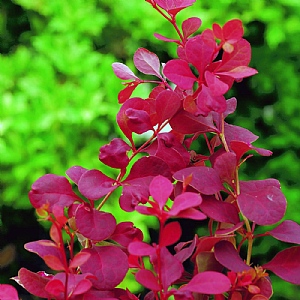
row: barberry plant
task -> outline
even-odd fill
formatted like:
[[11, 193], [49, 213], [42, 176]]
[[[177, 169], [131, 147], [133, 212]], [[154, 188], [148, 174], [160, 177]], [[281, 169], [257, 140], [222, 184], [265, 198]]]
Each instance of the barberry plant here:
[[[268, 272], [272, 272], [283, 279], [294, 284], [300, 284], [300, 227], [295, 221], [283, 220], [287, 204], [277, 179], [242, 181], [239, 174], [242, 165], [256, 153], [263, 156], [270, 156], [272, 152], [252, 145], [259, 138], [247, 129], [227, 123], [224, 119], [235, 111], [238, 102], [234, 97], [226, 100], [225, 96], [235, 82], [256, 74], [256, 70], [250, 67], [251, 49], [249, 42], [243, 38], [244, 31], [241, 20], [236, 19], [228, 21], [224, 26], [213, 24], [212, 29], [207, 29], [196, 35], [202, 20], [195, 16], [184, 20], [180, 26], [175, 17], [182, 10], [192, 5], [196, 0], [145, 0], [175, 28], [178, 38], [169, 38], [156, 33], [155, 37], [164, 42], [175, 43], [178, 58], [161, 63], [156, 54], [141, 47], [135, 52], [133, 60], [139, 76], [123, 63], [113, 63], [113, 70], [116, 76], [125, 81], [125, 88], [117, 95], [121, 107], [117, 115], [117, 123], [126, 138], [115, 138], [108, 144], [100, 148], [99, 160], [105, 165], [120, 170], [117, 178], [110, 178], [99, 170], [75, 166], [68, 169], [65, 173], [77, 187], [75, 191], [67, 178], [48, 173], [33, 183], [28, 199], [41, 219], [51, 223], [50, 239], [30, 242], [25, 245], [26, 249], [39, 255], [53, 272], [42, 271], [35, 273], [23, 267], [14, 279], [31, 294], [41, 298], [63, 300], [124, 299], [140, 299], [140, 296], [118, 287], [128, 272], [132, 272], [137, 280], [147, 291], [144, 299], [251, 300], [266, 300], [272, 297], [273, 291]], [[118, 204], [127, 213], [135, 211], [146, 216], [156, 216], [159, 226], [158, 241], [148, 243], [143, 240], [143, 233], [131, 221], [118, 223], [112, 213], [105, 212], [105, 205], [117, 189], [123, 189]], [[253, 242], [266, 236], [295, 245], [282, 250], [270, 262], [253, 265]], [[207, 236], [195, 236], [191, 241], [185, 241], [179, 219], [191, 219], [200, 226], [207, 226]], [[16, 292], [11, 286], [1, 284], [0, 299], [18, 299]], [[152, 85], [148, 98], [132, 97], [133, 91], [141, 84]], [[138, 147], [134, 140], [134, 135], [142, 135], [150, 132], [146, 141]], [[193, 144], [201, 139], [206, 146], [201, 151], [193, 149]]]

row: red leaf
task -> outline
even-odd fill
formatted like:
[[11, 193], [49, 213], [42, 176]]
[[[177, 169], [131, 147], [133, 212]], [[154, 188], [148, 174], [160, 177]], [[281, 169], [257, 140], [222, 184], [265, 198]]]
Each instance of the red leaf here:
[[216, 258], [223, 266], [232, 271], [237, 272], [241, 272], [252, 268], [246, 264], [239, 255], [237, 251], [231, 242], [224, 240], [222, 240], [215, 244], [214, 249], [214, 253]]
[[145, 74], [152, 75], [159, 77], [161, 77], [160, 72], [160, 63], [159, 59], [156, 54], [155, 54], [148, 50], [144, 48], [139, 48], [135, 53], [133, 58], [136, 68], [141, 72]]
[[213, 120], [211, 116], [204, 117], [202, 116], [196, 116], [186, 111], [183, 110], [179, 112], [170, 120], [170, 124], [172, 128], [172, 129], [180, 133], [185, 134], [203, 133], [208, 132], [219, 132], [213, 123]]
[[160, 34], [156, 33], [154, 33], [154, 35], [157, 39], [167, 42], [171, 42], [180, 43], [180, 41], [176, 39], [174, 39], [168, 38]]
[[81, 194], [83, 195], [90, 200], [97, 200], [105, 195], [110, 192], [114, 190], [119, 186], [115, 184], [115, 180], [103, 174], [101, 171], [94, 169], [95, 170], [90, 170], [84, 173], [81, 177], [78, 183], [78, 188]]
[[182, 232], [179, 222], [176, 221], [174, 222], [169, 223], [163, 227], [162, 232], [160, 237], [160, 241], [159, 243], [160, 247], [166, 247], [171, 245], [175, 243], [180, 239]]
[[131, 180], [144, 177], [161, 175], [167, 178], [171, 179], [171, 174], [168, 166], [166, 162], [159, 158], [154, 156], [150, 156], [146, 157], [142, 157], [137, 161], [135, 163], [132, 167], [130, 173], [126, 179], [126, 182], [130, 180]]
[[146, 177], [138, 178], [130, 180], [126, 180], [123, 185], [123, 190], [119, 200], [120, 203], [120, 207], [125, 211], [129, 212], [134, 211], [134, 210], [139, 203], [145, 203], [147, 202], [150, 195], [149, 192], [149, 185], [153, 177], [152, 176], [148, 176]]
[[263, 265], [262, 267], [269, 270], [273, 272], [282, 279], [291, 283], [299, 285], [300, 283], [300, 259], [299, 261], [300, 253], [300, 246], [296, 246], [284, 250], [280, 252], [269, 262]]
[[230, 203], [221, 201], [216, 199], [213, 196], [209, 197], [206, 196], [202, 198], [204, 199], [200, 205], [200, 209], [209, 217], [216, 221], [228, 223], [235, 224], [239, 223], [240, 219], [239, 218], [238, 211], [234, 205]]
[[18, 273], [18, 278], [15, 279], [18, 283], [24, 287], [29, 293], [38, 297], [45, 298], [51, 298], [51, 296], [45, 289], [46, 284], [49, 282], [52, 276], [46, 277], [48, 276], [42, 276], [36, 273], [34, 273], [30, 271], [25, 268], [21, 268]]
[[169, 119], [174, 116], [174, 115], [179, 109], [181, 104], [181, 100], [178, 95], [174, 92], [170, 90], [163, 90], [157, 97], [155, 102], [156, 112], [158, 117], [158, 121], [161, 125], [165, 120]]
[[66, 207], [71, 205], [75, 201], [79, 199], [77, 195], [73, 192], [72, 187], [68, 180], [65, 177], [52, 174], [46, 174], [35, 181], [32, 185], [31, 190], [29, 193], [29, 198], [31, 203], [34, 208], [39, 208], [44, 205], [49, 205], [50, 210], [54, 205], [58, 205], [62, 207]]
[[50, 294], [58, 298], [59, 298], [59, 296], [63, 294], [65, 290], [65, 287], [64, 283], [59, 280], [54, 278], [50, 281], [49, 281], [45, 287], [45, 290]]
[[188, 40], [186, 44], [186, 56], [189, 63], [193, 64], [197, 69], [199, 73], [200, 78], [202, 78], [204, 71], [211, 62], [213, 58], [213, 56], [215, 48], [215, 43], [214, 41], [213, 45], [209, 44], [205, 41], [204, 40], [202, 35], [198, 35]]
[[78, 185], [78, 183], [81, 177], [88, 169], [86, 169], [80, 166], [74, 166], [70, 168], [66, 171], [66, 173], [71, 180]]
[[129, 162], [129, 157], [128, 159], [127, 153], [131, 148], [128, 144], [121, 139], [119, 138], [114, 138], [109, 144], [105, 145], [100, 148], [99, 160], [105, 164], [113, 168], [119, 168], [121, 169], [126, 168]]
[[169, 212], [170, 215], [175, 216], [176, 216], [181, 212], [187, 209], [195, 207], [199, 207], [202, 201], [202, 198], [199, 193], [185, 192], [175, 197], [171, 210]]
[[234, 68], [229, 71], [225, 72], [221, 72], [219, 71], [215, 72], [215, 74], [232, 77], [233, 78], [237, 80], [243, 78], [252, 76], [258, 73], [258, 71], [250, 67], [246, 66], [239, 66]]
[[87, 252], [91, 254], [91, 256], [89, 260], [81, 266], [81, 271], [84, 273], [90, 273], [96, 276], [97, 280], [92, 278], [90, 280], [97, 289], [106, 290], [110, 290], [117, 286], [124, 278], [128, 270], [128, 261], [127, 256], [120, 248], [113, 246], [93, 246], [95, 247], [82, 250], [83, 252]]
[[114, 72], [117, 77], [123, 80], [128, 80], [132, 79], [134, 80], [139, 78], [133, 73], [129, 67], [122, 63], [116, 62], [112, 64], [112, 67]]
[[242, 127], [237, 126], [229, 124], [225, 122], [224, 127], [224, 133], [228, 146], [233, 141], [239, 141], [243, 142], [247, 144], [251, 144], [252, 143], [258, 139], [258, 136], [257, 136], [250, 131]]
[[127, 124], [131, 131], [136, 133], [141, 134], [149, 130], [152, 130], [153, 128], [150, 117], [149, 113], [143, 110], [140, 110], [132, 108], [128, 108], [125, 113], [125, 114], [127, 118]]
[[175, 15], [181, 10], [187, 7], [192, 5], [196, 0], [155, 0], [156, 3], [162, 8], [171, 14]]
[[160, 287], [158, 283], [158, 279], [150, 270], [142, 269], [135, 274], [136, 281], [148, 289], [152, 290], [153, 291], [160, 291]]
[[3, 300], [17, 300], [19, 299], [17, 291], [13, 286], [6, 284], [0, 284], [0, 299]]
[[268, 232], [270, 235], [277, 239], [285, 242], [294, 243], [300, 244], [300, 225], [293, 221], [289, 220], [285, 220], [275, 228]]
[[[237, 201], [241, 211], [247, 218], [259, 225], [271, 225], [281, 220], [285, 214], [287, 202], [284, 196], [280, 189], [274, 186], [271, 186], [266, 184], [264, 188], [246, 192], [245, 193], [241, 187], [241, 193], [238, 197]], [[253, 209], [254, 206], [257, 209]]]
[[227, 22], [226, 22], [222, 29], [223, 33], [224, 40], [230, 41], [230, 43], [232, 43], [236, 42], [241, 39], [244, 33], [243, 25], [242, 24], [241, 20], [237, 19], [234, 19]]
[[204, 73], [206, 82], [211, 94], [214, 96], [219, 96], [223, 95], [228, 91], [229, 87], [227, 84], [222, 81], [214, 74], [208, 71], [204, 71], [206, 72]]
[[[178, 214], [174, 215], [174, 217], [181, 218], [185, 218], [193, 220], [203, 220], [207, 218], [207, 216], [205, 214], [198, 210], [194, 208], [189, 208], [182, 211], [178, 212]], [[170, 213], [169, 213], [170, 215], [172, 214]]]
[[110, 239], [113, 240], [124, 247], [128, 247], [129, 243], [130, 243], [134, 240], [138, 240], [142, 241], [143, 239], [143, 234], [141, 230], [135, 227], [133, 223], [131, 222], [121, 222], [119, 223], [118, 223], [113, 235], [110, 236]]
[[92, 240], [97, 241], [101, 241], [107, 239], [114, 231], [116, 227], [116, 220], [112, 214], [103, 212], [87, 206], [80, 206], [77, 210], [75, 215], [76, 225], [80, 233], [85, 237]]
[[204, 115], [202, 116], [207, 116], [211, 111], [215, 111], [216, 112], [221, 113], [225, 112], [227, 107], [226, 102], [226, 100], [223, 95], [215, 96], [212, 93], [209, 87], [207, 87], [204, 85], [202, 85], [202, 88], [200, 92], [197, 97], [197, 101], [196, 101], [198, 109], [198, 113]]
[[64, 264], [64, 259], [60, 250], [55, 243], [49, 240], [39, 240], [37, 241], [31, 242], [24, 244], [24, 248], [28, 251], [35, 253], [45, 260], [45, 263], [51, 268], [58, 271], [63, 270], [67, 267]]
[[180, 278], [184, 270], [181, 262], [175, 257], [170, 253], [166, 247], [162, 247], [160, 250], [160, 263], [161, 279], [164, 290], [168, 290], [168, 289], [174, 282]]
[[145, 152], [147, 152], [151, 155], [156, 156], [160, 158], [166, 162], [169, 166], [172, 173], [184, 168], [189, 165], [190, 161], [190, 154], [182, 144], [172, 132], [168, 132], [166, 133], [159, 133], [156, 140], [150, 146], [145, 149]]
[[151, 182], [149, 188], [150, 194], [157, 203], [159, 204], [160, 210], [163, 210], [163, 208], [168, 199], [173, 191], [173, 186], [171, 182], [166, 178], [160, 175], [157, 175]]
[[[137, 114], [133, 115], [134, 112], [139, 111], [141, 111], [142, 116], [140, 117], [145, 118], [145, 114], [142, 113], [148, 113], [149, 116], [150, 114], [150, 108], [149, 103], [141, 98], [130, 98], [123, 104], [120, 110], [117, 115], [117, 122], [120, 128], [124, 134], [130, 141], [133, 145], [134, 144], [132, 138], [132, 133], [135, 128], [136, 125], [137, 129], [143, 124], [144, 120], [139, 120]], [[149, 120], [146, 120], [146, 122], [149, 122]], [[149, 125], [148, 123], [146, 124]]]
[[192, 88], [194, 83], [197, 79], [190, 69], [189, 65], [186, 61], [179, 59], [174, 59], [169, 61], [168, 61], [164, 67], [163, 71], [166, 77], [182, 89], [187, 90], [191, 89]]
[[231, 186], [233, 186], [232, 182], [235, 178], [235, 173], [237, 166], [238, 161], [236, 156], [234, 153], [230, 152], [224, 152], [226, 153], [222, 153], [216, 157], [217, 158], [212, 157], [213, 161], [213, 167], [218, 173], [222, 181], [225, 182]]
[[148, 256], [153, 255], [156, 253], [156, 249], [150, 245], [144, 242], [137, 241], [133, 241], [135, 242], [130, 243], [128, 247], [128, 252], [133, 255], [140, 256]]
[[230, 71], [238, 67], [242, 66], [246, 66], [249, 64], [251, 57], [251, 47], [249, 42], [244, 39], [240, 39], [234, 46], [234, 50], [230, 53], [224, 51], [222, 58], [222, 64], [215, 71], [215, 73], [226, 72]]
[[203, 166], [198, 166], [200, 167], [192, 167], [186, 168], [177, 172], [173, 175], [174, 179], [183, 182], [185, 177], [186, 178], [191, 175], [192, 175], [192, 180], [190, 184], [191, 186], [201, 193], [205, 194], [206, 195], [212, 195], [218, 192], [223, 189], [223, 186], [219, 176], [217, 172], [212, 168]]
[[198, 30], [202, 23], [201, 19], [196, 17], [192, 17], [183, 21], [182, 26], [182, 31], [185, 38], [187, 38]]
[[86, 252], [80, 252], [78, 253], [77, 253], [71, 261], [69, 265], [69, 268], [75, 268], [79, 267], [84, 263], [90, 258], [90, 254]]
[[189, 283], [183, 286], [180, 290], [183, 291], [189, 290], [190, 291], [203, 294], [221, 294], [229, 290], [231, 285], [230, 280], [224, 275], [218, 272], [212, 271], [204, 271], [206, 272], [199, 273], [193, 277]]
[[134, 82], [127, 83], [125, 88], [119, 92], [118, 97], [118, 102], [119, 104], [123, 104], [125, 102], [129, 99], [133, 92], [139, 84], [139, 82], [135, 81]]

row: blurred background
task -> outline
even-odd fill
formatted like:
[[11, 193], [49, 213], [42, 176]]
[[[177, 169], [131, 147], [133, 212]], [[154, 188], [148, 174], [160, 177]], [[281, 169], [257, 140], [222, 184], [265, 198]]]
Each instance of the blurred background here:
[[[0, 283], [13, 283], [9, 278], [16, 275], [20, 267], [26, 267], [33, 271], [41, 270], [41, 262], [36, 255], [26, 252], [23, 247], [24, 243], [48, 237], [47, 231], [37, 220], [26, 195], [35, 180], [46, 173], [65, 174], [65, 170], [74, 165], [80, 165], [87, 168], [99, 168], [108, 175], [114, 176], [111, 170], [104, 169], [98, 160], [98, 149], [115, 137], [122, 136], [116, 125], [115, 118], [118, 111], [117, 94], [123, 87], [112, 71], [111, 64], [116, 61], [125, 63], [133, 69], [132, 56], [138, 47], [144, 47], [157, 54], [163, 63], [176, 54], [175, 45], [161, 42], [153, 38], [154, 31], [169, 37], [177, 37], [172, 28], [145, 0], [50, 0], [0, 0], [0, 176]], [[261, 138], [254, 145], [273, 150], [273, 157], [255, 157], [242, 169], [244, 180], [261, 179], [273, 177], [280, 181], [288, 202], [286, 219], [292, 219], [300, 223], [299, 193], [300, 189], [299, 168], [300, 138], [300, 4], [298, 0], [264, 0], [246, 1], [238, 0], [198, 1], [192, 6], [178, 14], [179, 21], [195, 15], [203, 20], [201, 29], [210, 28], [214, 22], [222, 24], [233, 18], [241, 18], [245, 27], [245, 38], [253, 45], [251, 66], [258, 70], [259, 74], [234, 86], [231, 94], [238, 98], [238, 109], [229, 122], [249, 129]], [[275, 253], [289, 245], [267, 238], [261, 243], [257, 242], [254, 250], [260, 261], [265, 262], [273, 257]], [[271, 299], [299, 299], [300, 287], [296, 287], [272, 276], [275, 296]], [[22, 299], [35, 299], [19, 289]], [[149, 92], [145, 86], [138, 91], [143, 96]], [[137, 217], [119, 215], [120, 219], [132, 219]]]

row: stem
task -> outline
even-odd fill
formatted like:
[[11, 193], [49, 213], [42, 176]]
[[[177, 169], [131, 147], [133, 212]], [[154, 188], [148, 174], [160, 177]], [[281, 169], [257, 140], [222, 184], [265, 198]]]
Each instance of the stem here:
[[224, 117], [222, 112], [221, 117], [221, 133], [219, 135], [220, 138], [226, 151], [226, 152], [230, 152], [229, 148], [227, 144], [227, 142], [225, 138], [224, 129]]

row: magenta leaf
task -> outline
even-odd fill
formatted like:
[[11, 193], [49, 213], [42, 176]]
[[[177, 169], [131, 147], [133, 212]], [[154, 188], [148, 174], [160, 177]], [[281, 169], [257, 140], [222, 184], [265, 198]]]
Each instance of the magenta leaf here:
[[174, 59], [169, 61], [168, 61], [164, 67], [163, 71], [166, 77], [182, 89], [187, 90], [191, 89], [192, 88], [194, 83], [197, 79], [190, 69], [189, 65], [186, 61], [179, 59]]
[[217, 172], [213, 168], [202, 166], [198, 167], [192, 167], [186, 168], [177, 172], [173, 176], [175, 180], [182, 181], [189, 176], [192, 175], [192, 180], [190, 185], [198, 191], [206, 195], [212, 195], [219, 192], [219, 191], [223, 190], [223, 186], [219, 176]]
[[46, 284], [51, 280], [52, 276], [43, 276], [39, 274], [31, 272], [25, 268], [21, 268], [18, 273], [18, 277], [14, 279], [29, 292], [29, 293], [38, 297], [45, 298], [51, 298], [51, 296], [45, 289]]
[[125, 116], [127, 117], [127, 125], [131, 131], [136, 133], [141, 134], [149, 130], [153, 130], [153, 126], [152, 126], [150, 117], [149, 113], [143, 110], [136, 109], [132, 108], [128, 108], [125, 112]]
[[114, 72], [117, 77], [123, 80], [128, 80], [132, 79], [135, 80], [139, 78], [133, 73], [129, 67], [122, 63], [116, 62], [112, 64], [112, 67]]
[[109, 144], [105, 145], [100, 148], [99, 160], [105, 164], [113, 168], [119, 168], [121, 169], [126, 168], [129, 162], [129, 157], [128, 159], [127, 153], [131, 148], [128, 144], [121, 139], [119, 138], [114, 138]]
[[[227, 84], [222, 81], [214, 74], [206, 70], [204, 74], [206, 82], [212, 96], [219, 96], [223, 95], [228, 91], [229, 87]], [[227, 105], [226, 106], [227, 108]]]
[[35, 181], [32, 185], [31, 190], [29, 193], [29, 199], [31, 203], [34, 208], [39, 208], [44, 205], [48, 205], [51, 210], [54, 205], [58, 205], [62, 207], [66, 207], [71, 205], [72, 203], [80, 198], [73, 192], [72, 187], [68, 180], [65, 177], [52, 174], [46, 174]]
[[235, 178], [235, 174], [237, 166], [238, 161], [236, 156], [234, 153], [230, 152], [224, 152], [226, 153], [222, 153], [215, 158], [211, 158], [213, 164], [213, 168], [217, 171], [222, 181], [225, 182], [231, 186], [233, 186], [232, 182]]
[[[145, 120], [145, 114], [142, 113], [143, 111], [148, 113], [149, 115], [150, 113], [150, 108], [149, 103], [141, 98], [130, 98], [123, 104], [120, 110], [117, 115], [117, 122], [120, 128], [124, 134], [130, 141], [133, 146], [135, 144], [134, 143], [132, 139], [132, 132], [136, 125], [137, 129], [142, 125], [144, 120], [137, 120], [138, 116], [136, 112], [137, 111], [141, 111], [141, 118], [142, 116]], [[147, 119], [146, 122], [148, 122], [149, 121]], [[131, 116], [131, 121], [130, 119]], [[148, 123], [146, 124], [149, 125]]]
[[270, 235], [279, 240], [286, 242], [300, 244], [300, 225], [293, 221], [289, 220], [285, 220], [275, 228], [268, 232]]
[[155, 102], [156, 110], [157, 115], [159, 124], [163, 123], [165, 120], [169, 119], [174, 116], [174, 115], [179, 109], [181, 104], [181, 100], [179, 96], [174, 92], [170, 90], [165, 90], [160, 93], [157, 97]]
[[206, 271], [197, 274], [192, 278], [190, 282], [189, 282], [180, 289], [181, 291], [185, 291], [187, 290], [198, 293], [205, 294], [221, 294], [229, 290], [231, 286], [231, 284], [229, 278], [223, 274], [213, 271]]
[[[207, 216], [203, 213], [197, 209], [195, 208], [189, 208], [182, 211], [178, 212], [178, 214], [174, 215], [174, 217], [181, 218], [185, 218], [193, 220], [203, 220], [207, 218]], [[169, 212], [169, 215], [172, 215], [172, 212]]]
[[180, 239], [182, 232], [179, 222], [175, 221], [167, 224], [163, 227], [162, 232], [160, 237], [160, 241], [159, 243], [160, 247], [166, 247], [171, 245], [175, 243]]
[[196, 0], [155, 0], [155, 1], [158, 5], [169, 13], [175, 15], [181, 10], [187, 7], [192, 5]]
[[126, 180], [123, 184], [123, 190], [119, 200], [120, 204], [120, 207], [125, 211], [129, 212], [134, 211], [134, 210], [139, 203], [145, 203], [147, 202], [150, 195], [149, 192], [149, 185], [153, 177], [151, 176], [146, 176], [148, 177], [143, 177], [130, 180]]
[[57, 245], [53, 242], [49, 240], [40, 240], [38, 241], [31, 242], [24, 244], [24, 248], [28, 251], [35, 253], [45, 260], [45, 262], [51, 269], [59, 271], [61, 270], [65, 270], [67, 266], [66, 266], [64, 262], [65, 260], [62, 253], [61, 252]]
[[160, 72], [160, 63], [159, 59], [156, 54], [144, 48], [139, 48], [135, 53], [133, 58], [135, 66], [141, 72], [145, 74], [152, 75], [159, 77], [161, 77]]
[[200, 209], [209, 217], [216, 221], [228, 223], [235, 224], [239, 223], [240, 219], [239, 218], [238, 211], [234, 205], [230, 203], [221, 201], [212, 196], [204, 196], [203, 199], [202, 203], [200, 205]]
[[118, 103], [122, 104], [123, 103], [125, 102], [129, 99], [133, 92], [140, 83], [141, 82], [135, 81], [133, 82], [131, 82], [127, 83], [125, 88], [119, 92], [118, 97]]
[[284, 250], [275, 255], [275, 257], [269, 262], [263, 265], [262, 267], [271, 271], [284, 280], [294, 284], [300, 285], [300, 259], [299, 261], [300, 253], [300, 246], [295, 246]]
[[[264, 188], [258, 189], [251, 191], [245, 192], [241, 187], [241, 192], [238, 198], [238, 204], [242, 213], [249, 219], [259, 225], [270, 225], [274, 224], [282, 219], [285, 213], [287, 204], [285, 197], [279, 188], [265, 184]], [[255, 209], [252, 208], [255, 207]]]
[[243, 142], [247, 144], [251, 144], [252, 143], [258, 139], [258, 136], [254, 135], [253, 133], [246, 129], [241, 127], [229, 124], [225, 122], [224, 127], [225, 135], [224, 133], [228, 146], [233, 141], [239, 141]]
[[173, 283], [180, 278], [184, 270], [181, 262], [174, 256], [170, 253], [166, 247], [162, 247], [160, 250], [160, 263], [161, 279], [164, 290], [168, 290], [168, 287]]
[[150, 270], [142, 269], [135, 274], [135, 278], [137, 282], [138, 282], [145, 287], [153, 291], [160, 291], [160, 287], [158, 283], [158, 279]]
[[92, 240], [97, 241], [101, 241], [107, 239], [114, 231], [116, 227], [116, 220], [112, 214], [103, 212], [87, 206], [80, 206], [77, 210], [75, 215], [76, 225], [80, 233], [85, 237]]
[[138, 228], [134, 227], [134, 224], [131, 222], [121, 222], [119, 223], [118, 223], [116, 228], [114, 232], [110, 237], [110, 239], [116, 242], [124, 247], [128, 247], [129, 243], [130, 243], [134, 240], [138, 240], [142, 241], [143, 239], [143, 235], [142, 231]]
[[182, 144], [173, 133], [169, 132], [167, 133], [159, 133], [156, 140], [150, 146], [145, 149], [145, 152], [148, 152], [149, 154], [160, 158], [168, 164], [172, 173], [184, 168], [189, 165], [190, 159], [190, 154]]
[[92, 278], [90, 279], [96, 289], [107, 290], [113, 289], [116, 286], [122, 281], [126, 274], [128, 270], [128, 263], [127, 256], [120, 248], [113, 246], [93, 246], [95, 247], [83, 249], [82, 252], [87, 252], [91, 255], [90, 259], [81, 266], [81, 271], [84, 273], [90, 273], [95, 276], [97, 280]]
[[171, 182], [166, 178], [160, 175], [154, 177], [150, 184], [149, 188], [150, 194], [153, 198], [159, 205], [160, 210], [163, 210], [163, 208], [168, 199], [173, 191], [173, 186]]
[[140, 256], [148, 256], [153, 255], [156, 253], [156, 249], [150, 245], [144, 242], [139, 241], [135, 241], [131, 243], [130, 243], [128, 247], [128, 252], [133, 255]]
[[222, 240], [215, 244], [214, 249], [215, 258], [225, 267], [230, 270], [236, 272], [241, 272], [247, 270], [252, 268], [246, 264], [239, 255], [237, 251], [231, 242], [224, 240]]
[[6, 284], [0, 284], [0, 299], [3, 300], [17, 300], [19, 299], [17, 291], [13, 286]]
[[69, 268], [75, 268], [79, 267], [84, 263], [90, 258], [90, 254], [86, 252], [80, 252], [78, 253], [77, 253], [71, 261], [69, 265]]
[[[67, 294], [70, 295], [80, 295], [85, 293], [91, 289], [92, 285], [91, 281], [88, 279], [95, 278], [92, 274], [84, 273], [86, 274], [68, 274], [67, 283]], [[53, 278], [46, 286], [45, 289], [51, 294], [59, 298], [59, 295], [65, 292], [66, 274], [67, 273], [57, 273]]]
[[196, 116], [193, 114], [183, 110], [179, 112], [170, 120], [170, 124], [172, 128], [172, 129], [180, 133], [185, 134], [203, 133], [208, 132], [218, 132], [218, 130], [215, 126], [213, 122], [213, 120], [211, 116], [204, 117], [202, 116]]
[[117, 188], [118, 186], [119, 185], [115, 184], [115, 180], [103, 174], [101, 171], [94, 169], [95, 170], [90, 170], [84, 173], [81, 177], [78, 183], [78, 188], [81, 194], [85, 196], [87, 199], [92, 200], [97, 200], [105, 195], [110, 192], [111, 192]]
[[238, 80], [239, 79], [252, 76], [258, 73], [258, 71], [250, 67], [246, 66], [238, 66], [228, 71], [224, 71], [220, 72], [220, 71], [215, 72], [215, 74], [219, 75], [228, 76]]
[[211, 62], [215, 49], [216, 45], [215, 42], [212, 44], [210, 44], [205, 41], [204, 40], [202, 35], [198, 35], [188, 40], [186, 44], [186, 56], [189, 63], [193, 64], [197, 69], [200, 77], [204, 74], [204, 71]]
[[171, 210], [169, 212], [170, 215], [175, 216], [179, 214], [181, 212], [186, 210], [190, 208], [197, 207], [201, 204], [202, 200], [202, 197], [197, 193], [187, 192], [185, 192], [175, 197]]
[[207, 116], [211, 111], [215, 111], [216, 112], [221, 113], [225, 112], [227, 107], [226, 102], [226, 100], [223, 95], [219, 95], [215, 96], [212, 93], [212, 92], [209, 87], [207, 87], [204, 85], [202, 85], [202, 88], [197, 98], [197, 101], [198, 113], [202, 114], [203, 116]]
[[160, 34], [156, 33], [154, 33], [154, 35], [157, 39], [167, 42], [171, 42], [180, 43], [180, 41], [176, 39], [174, 39], [168, 38]]
[[144, 177], [161, 175], [170, 179], [171, 179], [171, 174], [168, 166], [166, 162], [159, 158], [154, 156], [146, 156], [148, 157], [143, 157], [141, 158], [137, 161], [135, 163], [132, 167], [130, 173], [126, 179], [126, 181], [127, 181]]
[[49, 281], [45, 287], [45, 289], [48, 293], [57, 298], [62, 298], [58, 296], [63, 296], [63, 294], [65, 290], [65, 286], [63, 282], [55, 278], [50, 281]]
[[230, 43], [233, 43], [239, 41], [242, 37], [244, 33], [244, 31], [243, 26], [241, 20], [237, 19], [234, 19], [227, 22], [226, 22], [222, 29], [223, 33], [223, 36], [224, 40], [230, 41]]
[[66, 171], [66, 173], [71, 180], [78, 185], [78, 183], [81, 177], [88, 169], [84, 168], [80, 166], [74, 166], [70, 168]]
[[182, 29], [184, 37], [187, 38], [198, 30], [202, 23], [201, 19], [196, 17], [192, 17], [183, 21], [182, 25]]

